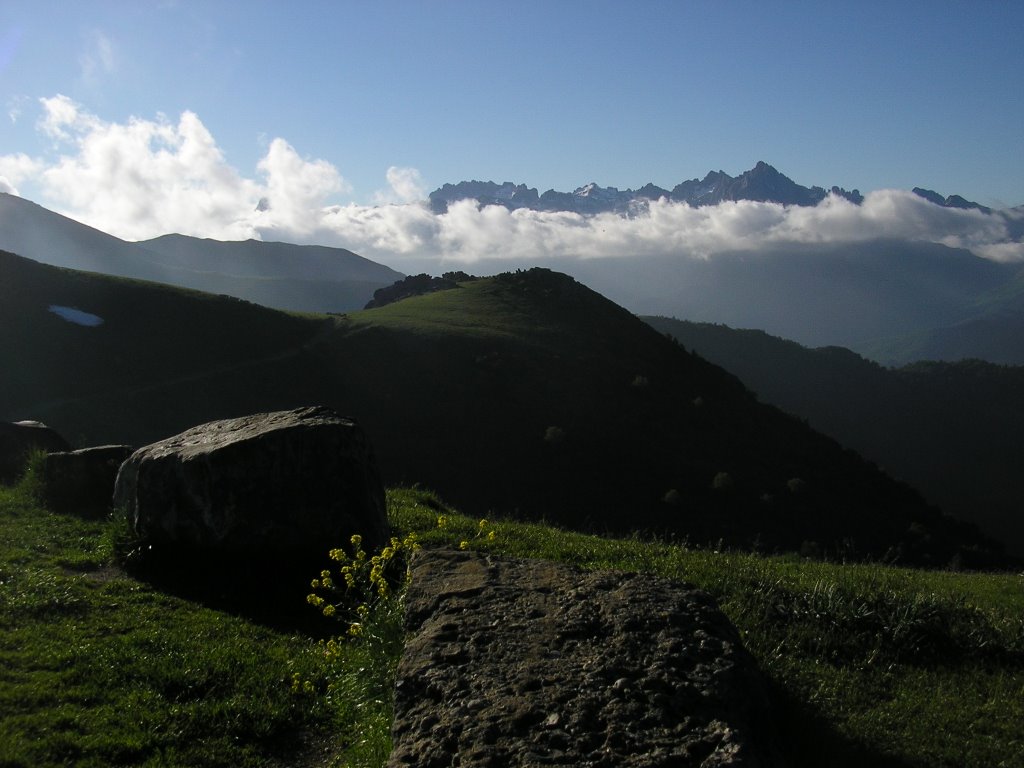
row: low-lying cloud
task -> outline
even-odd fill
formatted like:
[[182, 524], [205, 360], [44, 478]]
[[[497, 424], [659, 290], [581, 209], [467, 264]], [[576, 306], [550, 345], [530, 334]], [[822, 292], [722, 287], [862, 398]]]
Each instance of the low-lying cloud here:
[[185, 111], [177, 120], [132, 118], [125, 123], [105, 122], [63, 95], [41, 100], [42, 114], [36, 126], [54, 145], [54, 157], [32, 158], [23, 154], [0, 156], [0, 191], [17, 192], [19, 183], [32, 182], [43, 192], [41, 203], [99, 229], [132, 241], [173, 232], [227, 240], [254, 238], [340, 246], [395, 267], [440, 270], [490, 260], [537, 263], [578, 258], [665, 256], [708, 258], [722, 251], [749, 250], [788, 243], [838, 243], [893, 238], [933, 242], [969, 249], [982, 257], [1003, 261], [1024, 260], [1024, 244], [1013, 239], [1007, 227], [1010, 215], [939, 207], [908, 191], [882, 190], [868, 193], [860, 206], [832, 195], [814, 207], [785, 207], [778, 204], [743, 201], [698, 208], [665, 200], [655, 201], [628, 217], [610, 214], [585, 217], [571, 213], [513, 210], [463, 201], [451, 205], [447, 214], [435, 215], [426, 207], [424, 182], [415, 168], [387, 168], [387, 187], [371, 195], [376, 205], [337, 204], [337, 197], [353, 192], [336, 167], [324, 160], [305, 158], [283, 138], [273, 138], [250, 178], [228, 164], [215, 140], [196, 114]]

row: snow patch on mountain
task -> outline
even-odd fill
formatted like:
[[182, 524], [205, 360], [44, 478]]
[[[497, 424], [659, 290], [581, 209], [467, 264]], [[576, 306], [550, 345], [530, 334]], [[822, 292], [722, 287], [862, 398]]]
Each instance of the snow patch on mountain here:
[[87, 327], [95, 327], [104, 323], [104, 319], [96, 315], [75, 308], [58, 305], [49, 305], [48, 310], [65, 320], [74, 324]]

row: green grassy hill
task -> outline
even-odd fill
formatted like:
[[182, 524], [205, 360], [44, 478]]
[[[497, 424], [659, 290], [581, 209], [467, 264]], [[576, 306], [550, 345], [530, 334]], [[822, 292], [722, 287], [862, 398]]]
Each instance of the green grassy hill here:
[[[2, 254], [0, 264], [0, 358], [15, 362], [0, 391], [0, 418], [44, 420], [78, 444], [112, 442], [146, 443], [209, 419], [322, 403], [358, 419], [369, 432], [388, 483], [424, 483], [470, 513], [557, 521], [560, 525], [603, 532], [654, 532], [702, 543], [816, 552], [847, 558], [891, 558], [902, 562], [992, 564], [999, 559], [974, 530], [942, 516], [912, 491], [792, 417], [758, 402], [733, 376], [680, 348], [631, 314], [564, 275], [538, 269], [462, 283], [456, 288], [340, 317], [288, 315], [222, 297], [62, 270]], [[50, 305], [70, 306], [103, 318], [103, 324], [86, 328], [49, 312]]]

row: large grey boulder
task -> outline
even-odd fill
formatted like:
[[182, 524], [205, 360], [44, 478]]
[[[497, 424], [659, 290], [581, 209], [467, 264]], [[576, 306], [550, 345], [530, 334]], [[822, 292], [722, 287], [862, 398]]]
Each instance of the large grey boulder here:
[[50, 508], [58, 512], [75, 514], [85, 517], [94, 517], [104, 515], [110, 511], [116, 478], [121, 465], [134, 450], [130, 445], [106, 445], [65, 452], [48, 453], [43, 464], [43, 473], [46, 501]]
[[12, 423], [0, 421], [0, 482], [10, 482], [18, 479], [25, 469], [28, 456], [32, 450], [42, 450], [47, 452], [70, 451], [70, 446], [66, 440], [54, 430], [37, 421], [20, 421]]
[[369, 440], [357, 423], [324, 407], [311, 407], [207, 423], [135, 451], [121, 467], [114, 490], [114, 505], [125, 509], [137, 537], [155, 549], [186, 550], [231, 558], [273, 558], [268, 562], [278, 565], [313, 556], [325, 557], [329, 549], [342, 546], [355, 533], [362, 534], [366, 548], [382, 545], [388, 534], [384, 490]]

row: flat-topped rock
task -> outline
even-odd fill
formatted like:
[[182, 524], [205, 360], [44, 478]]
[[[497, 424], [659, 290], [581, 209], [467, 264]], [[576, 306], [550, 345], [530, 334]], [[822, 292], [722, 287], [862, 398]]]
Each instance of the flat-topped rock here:
[[324, 407], [311, 407], [206, 423], [135, 451], [122, 465], [115, 485], [114, 504], [126, 510], [135, 532], [147, 544], [228, 556], [283, 559], [293, 562], [310, 557], [325, 557], [329, 549], [344, 545], [355, 532], [361, 534], [368, 549], [379, 547], [388, 537], [384, 491], [369, 439], [356, 422]]
[[391, 768], [550, 766], [608, 768], [670, 766], [779, 766], [772, 740], [767, 689], [752, 658], [743, 647], [735, 629], [709, 596], [689, 585], [646, 574], [587, 572], [550, 562], [490, 557], [478, 553], [423, 550], [415, 556], [407, 600], [406, 627], [411, 634], [398, 670]]

